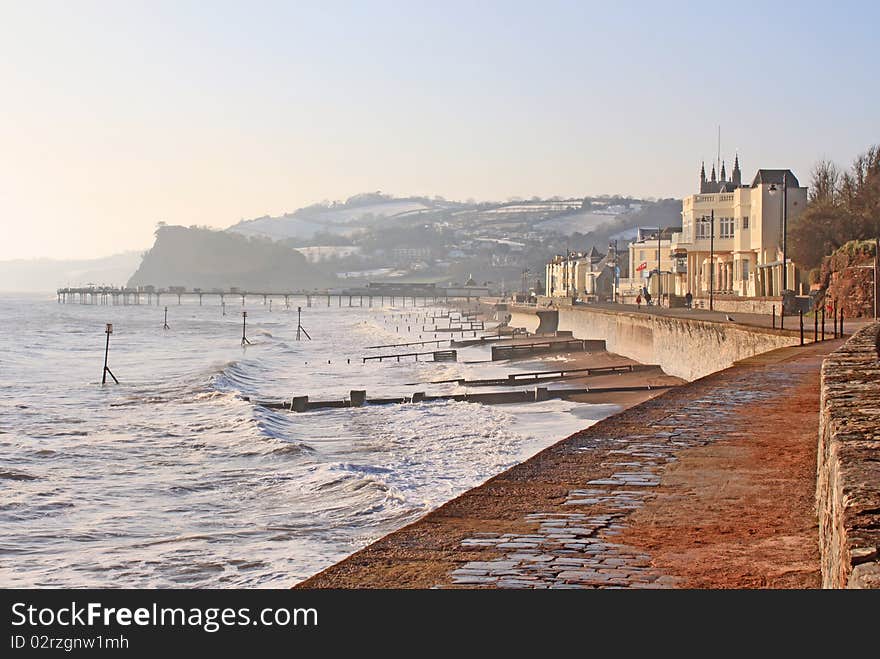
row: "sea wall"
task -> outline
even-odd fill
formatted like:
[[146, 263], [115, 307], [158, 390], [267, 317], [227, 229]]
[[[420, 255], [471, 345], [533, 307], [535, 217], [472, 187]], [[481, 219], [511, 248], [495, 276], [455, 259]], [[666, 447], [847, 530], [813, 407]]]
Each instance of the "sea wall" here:
[[880, 430], [880, 362], [877, 355], [880, 342], [880, 325], [874, 324], [858, 332], [839, 349], [827, 357], [822, 365], [818, 459], [817, 502], [822, 579], [825, 588], [880, 588]]
[[608, 351], [625, 356], [645, 364], [657, 364], [668, 374], [691, 381], [731, 366], [737, 361], [778, 348], [797, 344], [800, 340], [793, 332], [749, 327], [740, 325], [645, 313], [633, 313], [585, 306], [581, 307], [561, 308], [555, 311], [540, 310], [542, 319], [527, 319], [530, 312], [534, 314], [536, 310], [523, 307], [512, 307], [511, 326], [528, 328], [537, 325], [550, 326], [554, 323], [546, 314], [557, 313], [556, 330], [570, 332], [577, 339], [605, 339]]
[[526, 329], [530, 334], [551, 334], [556, 332], [558, 328], [558, 315], [557, 310], [546, 310], [534, 307], [525, 307], [510, 305], [508, 309], [511, 317], [509, 321], [509, 326]]
[[[763, 314], [770, 316], [775, 312], [777, 316], [781, 313], [782, 305], [782, 297], [757, 297], [753, 298], [732, 296], [715, 296], [713, 303], [713, 308], [717, 311], [722, 311], [732, 313], [750, 313]], [[700, 308], [708, 308], [708, 299], [698, 299]]]

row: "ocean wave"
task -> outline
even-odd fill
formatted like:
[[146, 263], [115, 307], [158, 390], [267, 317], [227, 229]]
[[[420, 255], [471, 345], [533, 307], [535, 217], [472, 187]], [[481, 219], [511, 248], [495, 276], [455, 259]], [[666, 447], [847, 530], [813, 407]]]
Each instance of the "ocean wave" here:
[[0, 469], [0, 480], [9, 480], [24, 481], [37, 480], [37, 477], [27, 473], [18, 471]]

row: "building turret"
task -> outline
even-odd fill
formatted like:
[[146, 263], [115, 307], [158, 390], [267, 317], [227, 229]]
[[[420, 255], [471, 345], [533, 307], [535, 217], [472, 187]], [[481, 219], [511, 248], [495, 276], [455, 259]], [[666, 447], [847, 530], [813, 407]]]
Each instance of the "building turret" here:
[[714, 164], [713, 164], [711, 172], [711, 183], [717, 183], [717, 179], [716, 172]]
[[720, 174], [720, 181], [724, 183], [727, 179], [726, 178], [726, 167], [724, 161], [722, 161], [721, 169]]
[[703, 161], [701, 165], [700, 178], [700, 193], [702, 194], [706, 192], [706, 181], [705, 164]]
[[738, 157], [738, 153], [735, 157], [734, 167], [732, 173], [732, 177], [731, 181], [735, 187], [741, 187], [741, 171], [739, 166]]

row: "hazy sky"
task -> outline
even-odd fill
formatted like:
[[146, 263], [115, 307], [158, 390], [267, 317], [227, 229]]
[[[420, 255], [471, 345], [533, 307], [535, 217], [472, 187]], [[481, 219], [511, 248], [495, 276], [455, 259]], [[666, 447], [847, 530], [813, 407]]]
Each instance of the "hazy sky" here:
[[368, 191], [481, 199], [610, 193], [675, 197], [693, 192], [701, 159], [715, 159], [717, 124], [722, 125], [722, 152], [729, 161], [738, 148], [747, 178], [759, 167], [791, 166], [805, 184], [813, 162], [826, 156], [845, 164], [880, 136], [880, 87], [877, 83], [880, 12], [877, 2], [473, 2], [173, 2], [0, 0], [0, 258], [89, 257], [150, 246], [156, 221], [226, 227], [240, 219], [285, 212], [307, 204]]

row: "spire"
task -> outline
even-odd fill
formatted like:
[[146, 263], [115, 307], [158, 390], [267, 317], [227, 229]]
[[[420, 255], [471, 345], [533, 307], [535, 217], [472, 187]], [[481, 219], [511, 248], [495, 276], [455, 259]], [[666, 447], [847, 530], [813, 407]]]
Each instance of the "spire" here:
[[713, 183], [717, 182], [716, 172], [714, 164], [713, 164], [711, 172], [711, 182]]
[[722, 161], [721, 169], [720, 174], [720, 179], [722, 182], [726, 181], [726, 167], [724, 161]]
[[703, 194], [706, 192], [706, 180], [705, 165], [704, 160], [701, 165], [700, 176], [700, 193]]
[[741, 171], [739, 166], [738, 157], [738, 152], [735, 157], [734, 167], [732, 173], [732, 182], [735, 186], [740, 187], [741, 185]]

